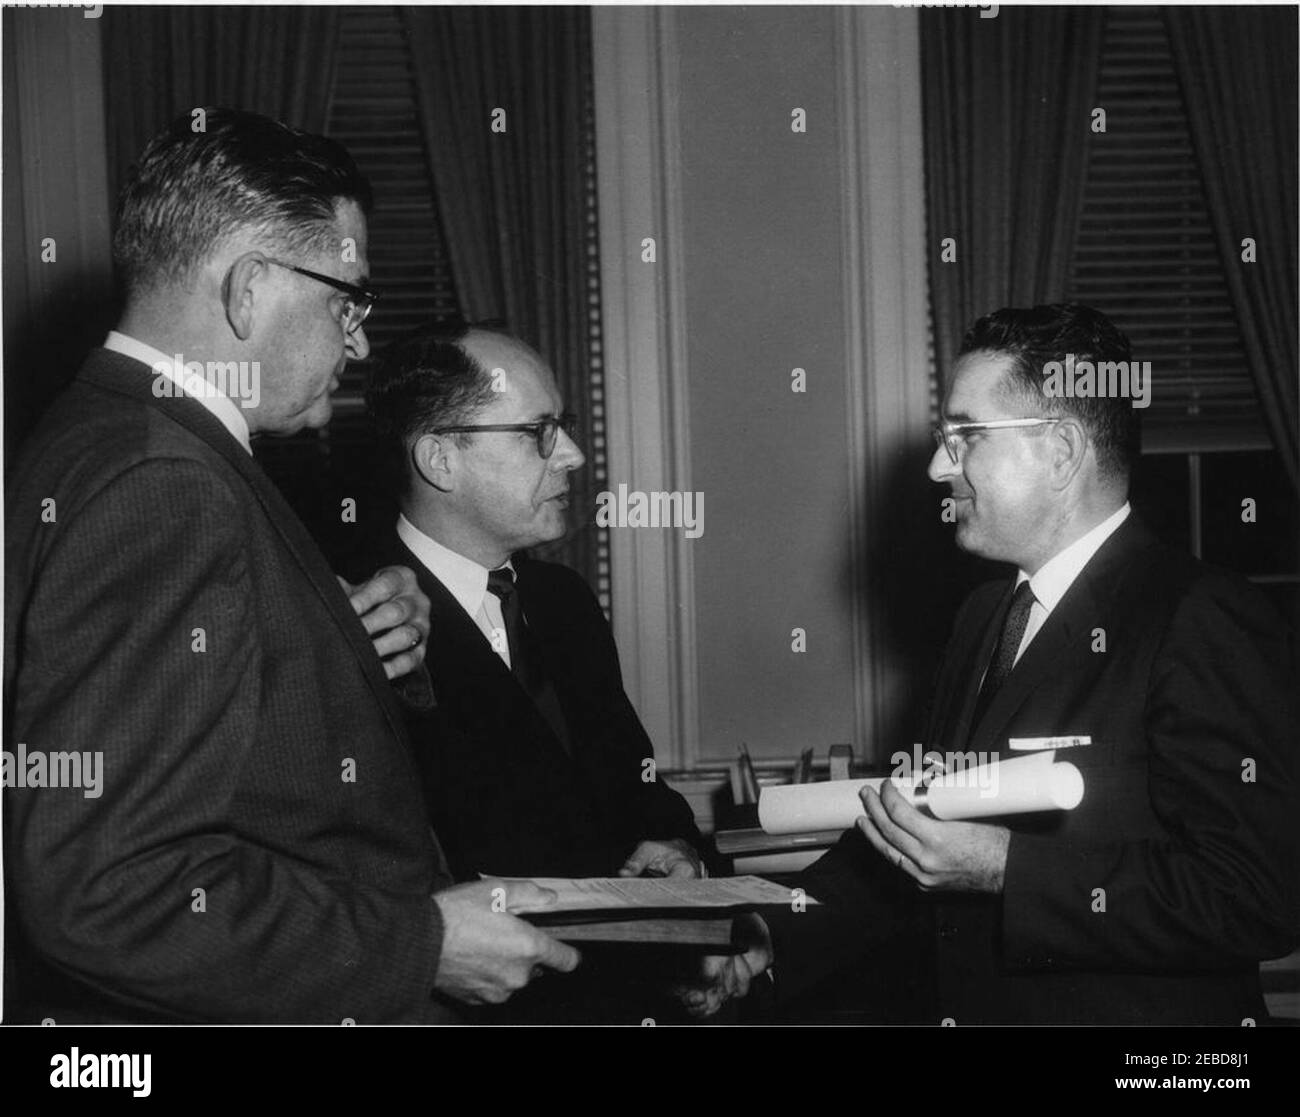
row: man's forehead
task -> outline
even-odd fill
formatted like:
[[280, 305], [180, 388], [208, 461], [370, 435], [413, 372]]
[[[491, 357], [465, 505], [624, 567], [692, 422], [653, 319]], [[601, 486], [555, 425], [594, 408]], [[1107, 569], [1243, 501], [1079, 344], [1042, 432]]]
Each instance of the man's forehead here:
[[345, 280], [356, 281], [369, 278], [369, 263], [367, 255], [367, 225], [365, 216], [358, 204], [350, 199], [341, 199], [336, 205], [336, 219], [330, 245], [325, 251], [334, 265], [334, 273]]
[[505, 366], [528, 366], [541, 364], [541, 359], [532, 349], [520, 340], [489, 330], [472, 328], [464, 335], [464, 349], [481, 362]]
[[980, 350], [964, 354], [958, 358], [953, 367], [953, 374], [944, 403], [944, 416], [949, 419], [958, 420], [990, 417], [989, 409], [1003, 402], [1001, 391], [1006, 375], [1015, 358], [1009, 353]]
[[558, 396], [554, 377], [547, 365], [530, 347], [515, 339], [484, 331], [470, 331], [463, 343], [465, 351], [479, 363], [493, 380], [494, 388], [504, 401], [540, 414], [550, 413]]

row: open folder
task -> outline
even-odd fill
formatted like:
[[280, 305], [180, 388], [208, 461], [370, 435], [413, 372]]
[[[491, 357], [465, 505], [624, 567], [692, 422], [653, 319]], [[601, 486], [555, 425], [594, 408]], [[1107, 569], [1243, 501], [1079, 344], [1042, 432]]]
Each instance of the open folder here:
[[658, 878], [530, 878], [533, 884], [557, 892], [557, 902], [541, 907], [512, 907], [510, 912], [525, 918], [557, 938], [567, 941], [621, 942], [707, 948], [723, 953], [731, 949], [731, 924], [736, 914], [774, 907], [789, 908], [792, 903], [814, 905], [818, 902], [758, 876], [696, 879]]

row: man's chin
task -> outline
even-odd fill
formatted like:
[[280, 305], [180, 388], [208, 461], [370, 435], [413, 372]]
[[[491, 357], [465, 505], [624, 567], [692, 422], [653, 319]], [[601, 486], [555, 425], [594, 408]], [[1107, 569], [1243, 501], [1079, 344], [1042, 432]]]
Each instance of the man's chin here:
[[315, 430], [323, 429], [328, 425], [332, 417], [333, 409], [331, 396], [327, 395], [315, 401], [304, 415], [300, 427]]
[[967, 522], [959, 522], [955, 538], [956, 545], [963, 551], [977, 558], [996, 563], [1007, 563], [1019, 565], [1021, 560], [1015, 547], [1007, 545], [1005, 541], [980, 534]]
[[567, 534], [569, 529], [568, 518], [565, 512], [565, 507], [555, 502], [548, 502], [545, 508], [546, 514], [542, 517], [533, 535], [532, 540], [527, 546], [534, 546], [554, 542], [561, 539]]
[[958, 520], [956, 527], [955, 538], [956, 545], [961, 549], [971, 553], [980, 554], [978, 533], [973, 527], [968, 519], [963, 518]]
[[319, 430], [327, 426], [332, 416], [332, 403], [328, 396], [314, 401], [305, 409], [294, 413], [265, 420], [258, 428], [261, 433], [282, 437], [292, 436], [305, 429]]

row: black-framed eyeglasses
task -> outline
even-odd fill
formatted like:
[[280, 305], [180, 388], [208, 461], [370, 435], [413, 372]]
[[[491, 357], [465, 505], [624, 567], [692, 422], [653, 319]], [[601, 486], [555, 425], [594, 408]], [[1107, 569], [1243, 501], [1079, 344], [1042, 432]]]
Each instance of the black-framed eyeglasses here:
[[1058, 418], [1028, 418], [1021, 418], [959, 423], [946, 422], [932, 429], [933, 436], [938, 445], [944, 447], [953, 465], [959, 464], [961, 448], [967, 435], [976, 431], [1012, 428], [1026, 428], [1057, 423], [1062, 421]]
[[439, 434], [492, 432], [517, 432], [533, 434], [539, 455], [543, 459], [548, 459], [554, 451], [560, 429], [572, 440], [577, 429], [577, 416], [568, 411], [557, 417], [549, 416], [543, 419], [529, 423], [464, 425], [436, 428], [428, 433]]
[[351, 333], [361, 326], [368, 316], [379, 297], [378, 292], [320, 273], [268, 257], [268, 262], [330, 286], [346, 295], [342, 322], [346, 333]]

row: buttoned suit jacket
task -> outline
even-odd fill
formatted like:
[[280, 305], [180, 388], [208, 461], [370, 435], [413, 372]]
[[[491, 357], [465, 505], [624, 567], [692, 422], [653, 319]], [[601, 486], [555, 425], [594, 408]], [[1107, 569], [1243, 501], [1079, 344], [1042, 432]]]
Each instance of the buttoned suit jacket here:
[[563, 711], [571, 746], [570, 752], [454, 595], [404, 545], [393, 530], [373, 542], [369, 551], [372, 563], [411, 566], [431, 603], [431, 632], [426, 660], [438, 705], [431, 711], [408, 708], [408, 721], [432, 823], [444, 845], [449, 865], [460, 880], [483, 874], [509, 876], [598, 876], [615, 874], [633, 848], [644, 839], [685, 839], [698, 848], [702, 842], [689, 805], [655, 770], [652, 745], [624, 689], [613, 634], [596, 598], [580, 575], [563, 565], [516, 557], [517, 588], [526, 618]]
[[777, 920], [777, 986], [794, 997], [847, 957], [915, 967], [914, 992], [931, 1003], [893, 1006], [895, 1016], [974, 1023], [1226, 1023], [1263, 1017], [1257, 963], [1292, 950], [1300, 933], [1296, 866], [1300, 851], [1295, 640], [1263, 597], [1248, 584], [1158, 542], [1132, 513], [1094, 555], [1026, 649], [977, 724], [971, 725], [980, 684], [1011, 600], [1012, 582], [989, 583], [962, 606], [940, 669], [925, 744], [940, 751], [1015, 757], [1010, 740], [1087, 735], [1092, 743], [1057, 753], [1081, 769], [1086, 789], [1078, 809], [996, 819], [1012, 830], [1001, 895], [922, 892], [853, 831], [806, 873], [806, 889], [829, 905], [814, 921]]
[[270, 481], [230, 434], [195, 399], [156, 397], [147, 365], [98, 349], [31, 438], [10, 479], [7, 513], [4, 699], [7, 749], [102, 751], [104, 782], [97, 798], [73, 789], [7, 787], [4, 838], [8, 925], [8, 1019], [377, 1022], [439, 1019], [432, 995], [443, 931], [432, 893], [450, 881], [426, 820], [402, 717], [372, 645], [321, 553]]

